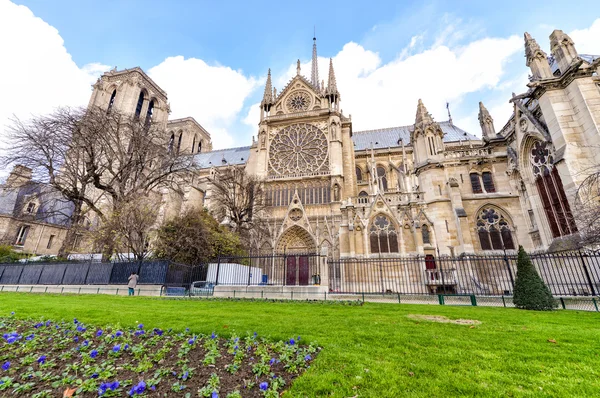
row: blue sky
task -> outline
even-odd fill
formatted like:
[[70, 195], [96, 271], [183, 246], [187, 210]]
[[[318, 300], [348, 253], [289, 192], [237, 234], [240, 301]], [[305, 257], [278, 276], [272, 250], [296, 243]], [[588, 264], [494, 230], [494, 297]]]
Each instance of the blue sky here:
[[[353, 115], [356, 130], [413, 123], [417, 99], [421, 97], [436, 120], [446, 120], [445, 102], [449, 100], [455, 123], [475, 134], [480, 134], [477, 121], [478, 101], [483, 100], [494, 117], [497, 130], [501, 128], [512, 110], [507, 103], [511, 91], [523, 92], [528, 70], [523, 56], [522, 33], [528, 30], [549, 53], [548, 35], [557, 27], [572, 35], [580, 53], [600, 53], [600, 22], [596, 1], [577, 1], [577, 6], [568, 8], [565, 1], [505, 1], [501, 2], [473, 1], [284, 2], [279, 3], [179, 1], [18, 1], [0, 0], [0, 53], [14, 55], [3, 62], [0, 71], [11, 75], [0, 79], [0, 90], [16, 90], [0, 107], [0, 125], [9, 114], [23, 115], [47, 111], [50, 105], [85, 105], [90, 93], [89, 84], [104, 70], [116, 66], [121, 69], [140, 65], [168, 92], [173, 112], [172, 117], [193, 116], [212, 133], [215, 147], [248, 145], [256, 131], [256, 104], [260, 101], [267, 69], [272, 67], [276, 88], [281, 89], [295, 69], [295, 60], [299, 58], [306, 67], [311, 55], [313, 27], [316, 25], [321, 79], [327, 76], [326, 61], [333, 56], [344, 111]], [[49, 80], [53, 81], [37, 101], [30, 101]], [[61, 86], [60, 96], [51, 94]], [[308, 76], [311, 72], [303, 66], [303, 73]]]

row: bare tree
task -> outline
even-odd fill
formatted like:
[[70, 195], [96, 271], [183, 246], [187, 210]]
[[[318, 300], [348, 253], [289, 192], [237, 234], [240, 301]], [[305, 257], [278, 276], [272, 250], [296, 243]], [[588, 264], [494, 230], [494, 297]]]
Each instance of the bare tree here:
[[112, 248], [114, 252], [105, 254], [113, 254], [126, 252], [132, 254], [136, 260], [142, 260], [147, 257], [150, 251], [150, 242], [154, 227], [156, 226], [157, 217], [160, 204], [160, 199], [157, 194], [156, 195], [140, 196], [121, 203], [107, 217], [98, 230], [92, 233], [94, 243], [99, 247], [104, 248], [108, 247]]
[[600, 247], [600, 167], [595, 170], [589, 170], [589, 174], [578, 188], [576, 193], [576, 197], [573, 215], [579, 231], [578, 242], [579, 246], [586, 246], [594, 249]]
[[75, 239], [76, 229], [80, 226], [87, 210], [95, 213], [104, 223], [112, 211], [118, 210], [126, 203], [151, 192], [165, 189], [180, 190], [193, 168], [193, 157], [181, 155], [175, 152], [162, 126], [148, 118], [143, 121], [113, 109], [109, 111], [95, 107], [85, 108], [61, 108], [48, 115], [35, 117], [25, 122], [15, 118], [8, 130], [10, 143], [1, 161], [4, 166], [18, 164], [32, 168], [34, 179], [47, 183], [74, 204], [71, 214], [71, 229], [61, 250], [63, 254], [71, 250]]
[[269, 232], [265, 217], [267, 204], [263, 181], [254, 175], [250, 175], [241, 167], [232, 166], [219, 171], [211, 180], [213, 187], [211, 192], [214, 208], [211, 209], [219, 220], [228, 220], [232, 231], [239, 234], [248, 246], [254, 246], [253, 242], [259, 237], [268, 236]]

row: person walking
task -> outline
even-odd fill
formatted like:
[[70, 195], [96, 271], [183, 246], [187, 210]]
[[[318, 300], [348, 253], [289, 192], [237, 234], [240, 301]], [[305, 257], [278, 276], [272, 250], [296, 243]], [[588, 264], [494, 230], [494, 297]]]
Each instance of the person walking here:
[[128, 282], [129, 296], [133, 296], [135, 292], [135, 288], [137, 285], [139, 277], [135, 272], [131, 272], [131, 274], [128, 279]]

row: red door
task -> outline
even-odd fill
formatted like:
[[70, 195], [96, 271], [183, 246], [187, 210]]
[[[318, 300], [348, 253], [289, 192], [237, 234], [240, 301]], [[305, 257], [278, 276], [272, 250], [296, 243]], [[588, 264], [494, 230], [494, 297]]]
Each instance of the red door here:
[[296, 285], [296, 276], [297, 272], [296, 257], [294, 256], [289, 256], [291, 257], [287, 257], [286, 266], [287, 264], [286, 279], [286, 285]]
[[[436, 265], [435, 260], [433, 255], [426, 255], [425, 258], [426, 269], [429, 270], [434, 270], [436, 269]], [[430, 272], [431, 278], [433, 281], [436, 277], [435, 272], [431, 271]]]
[[300, 256], [299, 259], [299, 285], [308, 285], [309, 283], [309, 260], [308, 256]]

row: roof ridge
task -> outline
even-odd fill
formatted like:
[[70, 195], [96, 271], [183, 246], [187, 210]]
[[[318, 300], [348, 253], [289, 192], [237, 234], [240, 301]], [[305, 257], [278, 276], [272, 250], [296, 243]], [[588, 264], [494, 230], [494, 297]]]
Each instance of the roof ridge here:
[[213, 151], [209, 151], [197, 153], [196, 152], [195, 156], [205, 154], [213, 153], [221, 151], [227, 151], [243, 149], [249, 149], [252, 147], [250, 146], [242, 146], [238, 147], [226, 148], [211, 150]]

